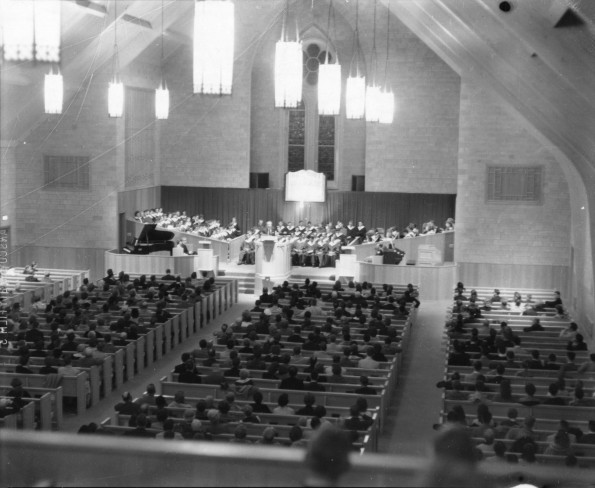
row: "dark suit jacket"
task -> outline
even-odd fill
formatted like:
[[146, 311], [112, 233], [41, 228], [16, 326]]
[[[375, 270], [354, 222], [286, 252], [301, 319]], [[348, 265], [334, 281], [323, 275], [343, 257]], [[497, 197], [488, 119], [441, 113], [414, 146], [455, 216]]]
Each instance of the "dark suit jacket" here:
[[289, 377], [283, 380], [282, 380], [279, 386], [279, 389], [302, 390], [304, 390], [304, 383], [302, 379]]

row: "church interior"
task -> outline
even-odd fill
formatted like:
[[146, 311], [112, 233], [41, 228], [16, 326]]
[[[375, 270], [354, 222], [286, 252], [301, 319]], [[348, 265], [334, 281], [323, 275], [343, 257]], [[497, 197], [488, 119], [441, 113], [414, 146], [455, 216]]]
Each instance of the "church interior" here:
[[[450, 359], [459, 330], [449, 330], [458, 282], [488, 298], [496, 287], [513, 302], [512, 292], [533, 293], [542, 322], [558, 341], [567, 323], [576, 323], [586, 349], [542, 345], [541, 330], [524, 337], [521, 317], [509, 320], [524, 352], [544, 346], [542, 359], [554, 350], [560, 359], [576, 349], [576, 362], [588, 364], [595, 341], [595, 2], [590, 0], [3, 0], [0, 4], [0, 289], [0, 340], [20, 288], [9, 290], [14, 278], [8, 270], [20, 270], [35, 262], [76, 294], [84, 279], [101, 289], [107, 268], [137, 275], [165, 275], [169, 254], [149, 267], [134, 254], [144, 222], [135, 212], [159, 209], [227, 224], [235, 217], [242, 237], [261, 220], [323, 227], [351, 221], [388, 236], [388, 230], [433, 221], [441, 230], [453, 218], [452, 242], [442, 249], [440, 264], [429, 267], [410, 258], [416, 247], [410, 243], [400, 266], [355, 257], [356, 272], [342, 272], [334, 258], [330, 267], [302, 266], [299, 258], [287, 273], [292, 284], [317, 279], [328, 292], [339, 277], [382, 284], [419, 286], [420, 306], [403, 321], [402, 344], [379, 402], [372, 446], [352, 455], [350, 473], [329, 480], [341, 486], [449, 486], [466, 478], [428, 477], [431, 446], [439, 450], [434, 423], [447, 422], [448, 392], [434, 386], [454, 372]], [[230, 244], [212, 249], [217, 258], [213, 273], [201, 273], [205, 283], [212, 274], [216, 292], [179, 311], [180, 318], [142, 346], [129, 346], [109, 374], [97, 366], [99, 384], [80, 413], [64, 412], [63, 426], [38, 433], [41, 401], [37, 401], [36, 430], [0, 429], [0, 463], [12, 467], [0, 475], [0, 484], [47, 486], [198, 485], [213, 486], [321, 486], [323, 478], [304, 478], [305, 450], [199, 442], [162, 445], [110, 437], [74, 435], [81, 425], [111, 416], [124, 391], [140, 398], [152, 382], [163, 396], [182, 352], [198, 349], [199, 339], [213, 340], [223, 323], [231, 324], [256, 302], [270, 275], [256, 264], [237, 265], [239, 249]], [[502, 464], [480, 462], [463, 467], [469, 484], [481, 478], [496, 486], [512, 486], [526, 480], [559, 486], [592, 486], [595, 458], [581, 443], [575, 450], [578, 468], [538, 450], [538, 463]], [[595, 378], [562, 365], [569, 398], [557, 420], [574, 421], [587, 434], [595, 405], [569, 407], [577, 379], [585, 382], [585, 396], [591, 397]], [[302, 170], [324, 175], [323, 201], [287, 200], [287, 173]], [[280, 92], [280, 39], [298, 46], [298, 100]], [[361, 98], [361, 113], [352, 114], [351, 83], [356, 77], [388, 97], [376, 103], [376, 118], [369, 112], [367, 94]], [[500, 334], [498, 306], [486, 304], [482, 317]], [[323, 68], [337, 67], [336, 84], [323, 90]], [[12, 369], [3, 364], [0, 396], [10, 390]], [[550, 310], [555, 290], [563, 298], [564, 318]], [[55, 47], [45, 29], [55, 17], [59, 28]], [[538, 418], [538, 429], [545, 430], [539, 407], [518, 416]], [[36, 292], [21, 302], [22, 313], [31, 314]], [[156, 112], [157, 89], [167, 89], [167, 102]], [[54, 285], [43, 292], [47, 302], [66, 289]], [[348, 416], [351, 399], [345, 399], [335, 418]], [[465, 409], [470, 424], [478, 405], [471, 400]], [[495, 416], [506, 417], [506, 408], [489, 403]], [[212, 4], [223, 9], [201, 24]], [[48, 75], [61, 74], [59, 84], [48, 88]], [[525, 381], [512, 387], [519, 396], [525, 392]], [[198, 250], [205, 239], [189, 239]]]

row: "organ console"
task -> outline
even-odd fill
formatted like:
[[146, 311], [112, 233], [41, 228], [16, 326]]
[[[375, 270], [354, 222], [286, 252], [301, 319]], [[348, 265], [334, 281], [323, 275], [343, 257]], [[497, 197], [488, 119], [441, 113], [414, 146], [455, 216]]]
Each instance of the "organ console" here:
[[172, 255], [172, 250], [174, 247], [174, 243], [172, 240], [175, 234], [170, 231], [156, 230], [157, 224], [145, 224], [141, 232], [132, 244], [127, 244], [123, 251], [129, 254], [150, 254], [159, 251], [169, 251], [170, 255]]

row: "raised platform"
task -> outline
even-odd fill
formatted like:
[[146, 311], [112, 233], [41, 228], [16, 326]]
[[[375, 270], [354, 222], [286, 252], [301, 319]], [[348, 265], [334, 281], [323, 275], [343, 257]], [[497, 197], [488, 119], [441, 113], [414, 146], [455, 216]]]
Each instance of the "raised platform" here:
[[192, 272], [205, 271], [213, 272], [215, 276], [218, 274], [219, 262], [219, 256], [213, 255], [213, 249], [196, 249], [197, 255], [193, 255], [171, 256], [167, 253], [160, 252], [151, 254], [130, 254], [122, 253], [117, 250], [105, 251], [105, 265], [106, 269], [112, 269], [116, 274], [123, 269], [126, 273], [141, 274], [152, 274], [161, 275], [165, 274], [166, 270], [170, 269], [173, 274], [178, 274], [184, 277], [190, 276]]

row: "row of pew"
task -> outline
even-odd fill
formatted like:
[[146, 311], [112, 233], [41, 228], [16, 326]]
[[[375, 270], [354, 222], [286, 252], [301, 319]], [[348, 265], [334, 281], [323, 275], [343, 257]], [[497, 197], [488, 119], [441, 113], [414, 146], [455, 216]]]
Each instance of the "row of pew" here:
[[[12, 378], [19, 377], [25, 390], [50, 393], [51, 402], [48, 409], [45, 402], [39, 404], [38, 413], [40, 420], [38, 427], [43, 430], [60, 429], [63, 421], [63, 410], [62, 399], [67, 398], [76, 398], [76, 413], [80, 414], [86, 409], [97, 405], [101, 399], [154, 364], [175, 347], [185, 341], [207, 323], [213, 320], [237, 302], [238, 292], [237, 281], [229, 278], [221, 278], [215, 281], [214, 289], [204, 295], [202, 299], [193, 304], [168, 303], [167, 309], [173, 316], [165, 322], [158, 324], [134, 340], [120, 340], [116, 345], [115, 353], [106, 354], [100, 365], [88, 367], [78, 367], [82, 371], [75, 376], [28, 374], [18, 374], [14, 372], [19, 356], [0, 356], [0, 387], [9, 390]], [[28, 367], [36, 372], [44, 363], [44, 357], [31, 357]], [[47, 342], [52, 330], [43, 326], [46, 313], [36, 313], [42, 325], [39, 330], [43, 332]], [[31, 427], [31, 423], [25, 421], [19, 412], [19, 423], [25, 428]], [[79, 336], [76, 340], [80, 343], [86, 343], [87, 339]], [[114, 322], [122, 315], [116, 311], [113, 315]], [[15, 425], [9, 418], [6, 427]], [[155, 304], [149, 304], [149, 310], [154, 311]]]
[[[368, 403], [369, 413], [374, 419], [373, 425], [366, 431], [358, 432], [358, 441], [354, 444], [363, 452], [373, 452], [377, 450], [378, 435], [381, 429], [388, 410], [388, 401], [397, 384], [401, 365], [402, 353], [387, 356], [388, 361], [380, 364], [379, 369], [367, 369], [356, 367], [347, 367], [345, 378], [348, 384], [321, 383], [327, 391], [315, 391], [316, 405], [324, 405], [327, 411], [327, 419], [332, 422], [341, 422], [349, 416], [349, 410], [359, 396], [363, 396]], [[158, 389], [168, 402], [172, 400], [177, 392], [184, 391], [186, 402], [193, 405], [201, 399], [212, 397], [216, 402], [223, 399], [229, 390], [218, 385], [181, 383], [177, 381], [177, 374], [172, 371], [161, 379]], [[289, 395], [289, 406], [297, 410], [303, 406], [303, 398], [307, 391], [297, 390], [278, 390], [279, 380], [262, 379], [262, 370], [248, 370], [254, 384], [263, 395], [263, 404], [267, 404], [272, 411], [281, 392]], [[265, 428], [273, 425], [280, 435], [280, 442], [285, 445], [289, 442], [287, 435], [290, 428], [298, 422], [299, 417], [293, 416], [277, 417], [273, 414], [258, 415], [262, 417], [262, 423], [250, 426], [250, 436], [254, 439], [259, 438]], [[406, 351], [409, 335], [409, 329], [415, 322], [417, 310], [411, 306], [408, 318], [399, 320], [393, 319], [390, 327], [397, 332], [396, 338], [402, 351]], [[117, 413], [101, 422], [103, 428], [115, 433], [122, 433], [130, 429], [127, 425], [128, 418]], [[368, 376], [372, 387], [377, 389], [377, 395], [358, 395], [353, 392], [360, 386], [358, 378], [362, 375]], [[352, 337], [361, 349], [367, 345], [362, 338], [366, 329], [356, 324], [351, 324], [350, 331]], [[332, 312], [332, 304], [318, 301], [326, 315], [311, 317], [314, 326], [321, 326]], [[281, 340], [281, 354], [286, 353], [291, 355], [294, 347], [301, 344], [288, 342]], [[308, 365], [304, 362], [295, 364], [299, 371], [298, 377], [305, 378]], [[318, 286], [324, 294], [330, 293], [333, 283], [321, 281]], [[198, 365], [198, 373], [203, 377], [213, 371], [212, 367]], [[217, 357], [228, 348], [224, 345], [214, 344]], [[243, 340], [244, 332], [235, 331], [233, 337], [239, 344]], [[236, 398], [236, 404], [242, 405], [251, 403], [251, 398]], [[218, 435], [215, 439], [226, 440], [234, 435], [230, 433]], [[294, 318], [296, 324], [290, 325], [289, 332], [293, 332], [293, 326], [302, 324], [303, 318]], [[317, 359], [319, 363], [327, 365], [331, 363], [331, 357]], [[401, 294], [406, 286], [394, 286], [396, 296]], [[302, 350], [302, 357], [307, 360], [314, 352]], [[251, 312], [253, 323], [257, 321], [261, 313]], [[383, 342], [385, 336], [378, 335], [371, 342]], [[257, 340], [261, 342], [266, 340], [267, 335], [261, 334]], [[248, 359], [250, 354], [238, 354], [242, 360]], [[310, 330], [301, 330], [302, 337], [306, 338]], [[280, 300], [279, 306], [288, 305], [288, 300]], [[337, 326], [335, 332], [340, 337], [342, 328]], [[229, 377], [229, 383], [233, 386], [234, 377]], [[302, 281], [290, 280], [302, 286]], [[369, 315], [369, 309], [364, 309], [364, 314]], [[381, 290], [381, 284], [376, 287]], [[274, 323], [273, 316], [270, 323]]]
[[[446, 355], [444, 380], [448, 381], [456, 371], [463, 378], [473, 371], [473, 367], [450, 365], [448, 360], [454, 341], [466, 341], [471, 338], [470, 329], [477, 328], [480, 338], [486, 338], [490, 327], [499, 330], [501, 321], [505, 321], [520, 339], [520, 346], [508, 349], [514, 351], [514, 360], [519, 364], [516, 368], [506, 367], [503, 377], [511, 381], [513, 396], [519, 398], [525, 394], [525, 385], [530, 382], [536, 386], [536, 397], [541, 400], [547, 396], [549, 385], [557, 381], [561, 375], [560, 370], [540, 369], [523, 370], [520, 364], [531, 357], [531, 351], [538, 350], [542, 359], [547, 359], [549, 354], [555, 354], [559, 365], [565, 365], [568, 339], [560, 337], [560, 331], [569, 327], [570, 319], [562, 319], [555, 316], [555, 309], [547, 308], [536, 316], [526, 316], [503, 309], [498, 302], [492, 304], [492, 310], [481, 310], [482, 317], [467, 321], [464, 334], [449, 335], [445, 328]], [[488, 393], [485, 401], [496, 423], [504, 422], [511, 407], [517, 410], [519, 424], [529, 415], [536, 419], [534, 431], [538, 437], [536, 443], [539, 450], [535, 457], [538, 463], [561, 465], [565, 463], [565, 456], [543, 454], [547, 446], [546, 437], [556, 433], [559, 427], [560, 420], [565, 420], [587, 433], [589, 421], [595, 418], [594, 412], [595, 400], [591, 406], [588, 398], [583, 406], [537, 404], [533, 406], [526, 406], [516, 402], [492, 401], [493, 395], [498, 392], [498, 384], [488, 383], [492, 394]], [[578, 373], [570, 369], [562, 374], [567, 389], [559, 394], [568, 401], [572, 399], [571, 393], [578, 380], [583, 381], [585, 398], [591, 397], [595, 390], [595, 373]], [[524, 300], [529, 293], [536, 302], [552, 301], [555, 297], [554, 290], [524, 289], [500, 289], [500, 296], [511, 303], [515, 291], [519, 292]], [[476, 412], [479, 403], [469, 400], [449, 399], [446, 389], [443, 394], [443, 405], [440, 421], [444, 422], [449, 411], [457, 405], [462, 406], [468, 418]], [[571, 450], [577, 454], [579, 466], [595, 468], [595, 445], [576, 443]], [[493, 294], [494, 288], [476, 287], [479, 300], [488, 300]], [[575, 351], [576, 357], [575, 363], [579, 365], [590, 360], [588, 351]], [[536, 317], [540, 320], [543, 330], [524, 331]], [[487, 376], [488, 369], [500, 363], [506, 365], [506, 360], [491, 360], [489, 366], [482, 368], [481, 373]], [[454, 319], [453, 307], [447, 309], [446, 323]], [[471, 353], [471, 362], [481, 359], [479, 353]], [[468, 391], [474, 386], [463, 381], [463, 387]], [[503, 440], [509, 450], [514, 443], [510, 440]], [[477, 444], [483, 442], [483, 438], [474, 438]]]

